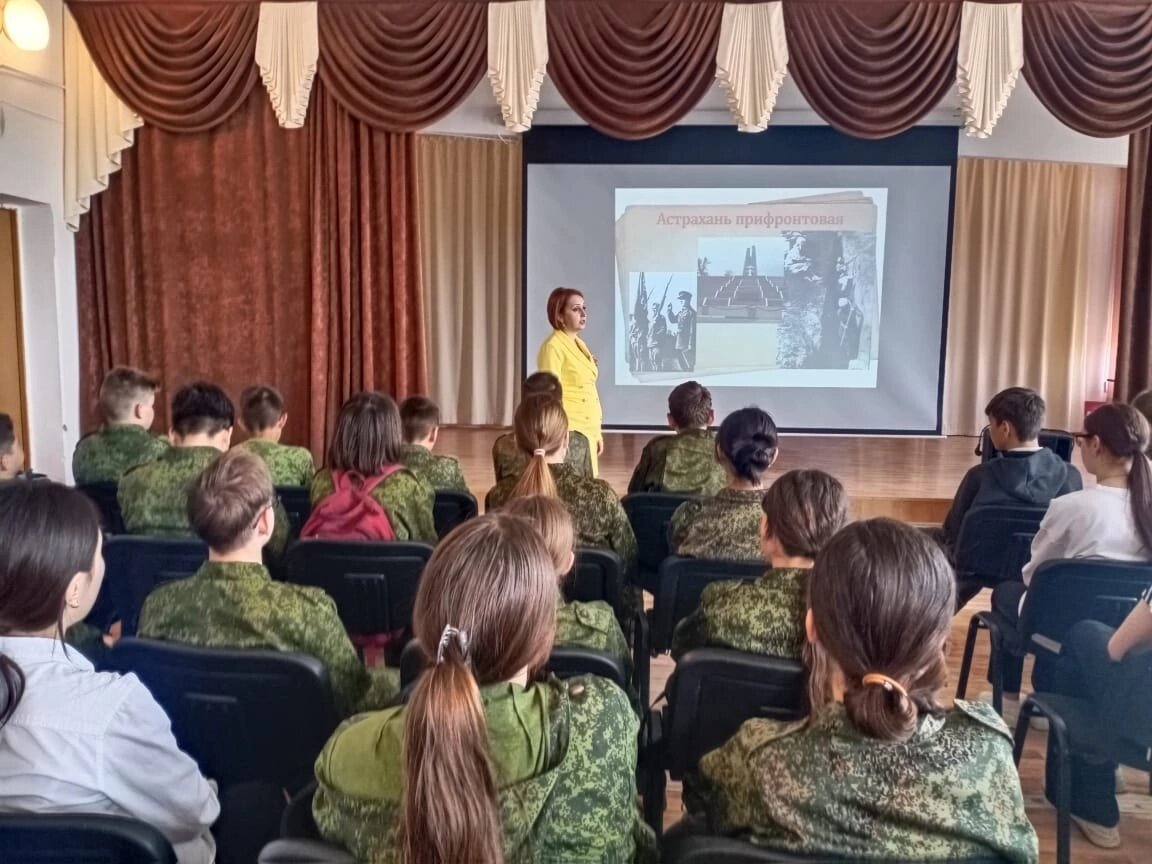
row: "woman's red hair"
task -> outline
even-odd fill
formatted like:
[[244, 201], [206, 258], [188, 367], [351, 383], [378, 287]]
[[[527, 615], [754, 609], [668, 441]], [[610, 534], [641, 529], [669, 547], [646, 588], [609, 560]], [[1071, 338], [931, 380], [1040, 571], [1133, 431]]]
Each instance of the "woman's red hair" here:
[[559, 322], [562, 311], [570, 298], [576, 296], [584, 298], [583, 293], [576, 289], [558, 287], [551, 292], [547, 302], [547, 314], [550, 325], [557, 330], [562, 329]]

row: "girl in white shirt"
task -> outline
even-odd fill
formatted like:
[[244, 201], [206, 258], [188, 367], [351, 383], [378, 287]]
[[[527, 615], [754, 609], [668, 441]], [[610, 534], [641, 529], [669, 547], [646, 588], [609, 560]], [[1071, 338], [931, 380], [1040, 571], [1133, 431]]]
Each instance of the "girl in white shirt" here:
[[136, 676], [97, 672], [86, 658], [63, 643], [64, 630], [85, 618], [97, 597], [104, 573], [98, 512], [82, 493], [55, 483], [13, 483], [0, 491], [0, 812], [45, 813], [105, 813], [131, 817], [153, 825], [171, 841], [180, 864], [212, 864], [216, 848], [209, 828], [220, 813], [216, 795], [193, 760], [179, 750], [165, 714]]

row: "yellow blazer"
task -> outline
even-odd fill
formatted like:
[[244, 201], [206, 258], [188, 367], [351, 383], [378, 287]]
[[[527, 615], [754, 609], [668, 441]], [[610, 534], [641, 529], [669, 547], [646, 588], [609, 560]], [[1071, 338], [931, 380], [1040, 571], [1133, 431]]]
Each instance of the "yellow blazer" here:
[[598, 474], [597, 446], [601, 439], [602, 412], [596, 385], [598, 370], [596, 362], [585, 343], [580, 339], [561, 330], [554, 330], [552, 334], [544, 340], [538, 352], [537, 365], [538, 370], [551, 372], [559, 378], [563, 392], [563, 405], [568, 418], [569, 428], [583, 433], [589, 439], [593, 476]]

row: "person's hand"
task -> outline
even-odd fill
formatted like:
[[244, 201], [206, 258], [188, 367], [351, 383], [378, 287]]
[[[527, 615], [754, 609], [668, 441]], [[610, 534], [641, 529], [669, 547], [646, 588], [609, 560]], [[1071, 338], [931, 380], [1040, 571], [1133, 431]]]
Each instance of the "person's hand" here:
[[601, 456], [604, 451], [604, 439], [600, 438], [597, 442], [596, 448], [597, 456]]

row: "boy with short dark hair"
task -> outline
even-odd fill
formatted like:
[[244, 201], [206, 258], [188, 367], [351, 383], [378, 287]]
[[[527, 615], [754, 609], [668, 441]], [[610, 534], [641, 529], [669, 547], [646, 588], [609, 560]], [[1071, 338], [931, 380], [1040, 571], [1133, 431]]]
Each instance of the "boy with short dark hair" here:
[[1003, 504], [1048, 505], [1053, 498], [1082, 489], [1082, 479], [1077, 469], [1050, 450], [1039, 445], [1038, 437], [1044, 421], [1046, 406], [1039, 394], [1029, 388], [1014, 387], [998, 392], [985, 408], [993, 446], [1001, 456], [971, 468], [962, 480], [943, 525], [942, 533], [948, 550], [956, 544], [964, 517], [973, 507]]
[[15, 427], [12, 418], [7, 413], [0, 413], [0, 484], [20, 480], [27, 476], [24, 471], [25, 455], [22, 445], [15, 433]]
[[209, 559], [193, 576], [158, 587], [147, 599], [140, 615], [138, 633], [143, 638], [165, 639], [206, 647], [269, 649], [307, 654], [318, 658], [327, 669], [341, 715], [382, 707], [398, 691], [398, 677], [382, 669], [372, 675], [363, 665], [340, 620], [333, 600], [322, 589], [273, 581], [262, 563], [262, 552], [275, 533], [274, 489], [267, 466], [256, 454], [237, 448], [215, 459], [194, 480], [187, 495], [187, 515], [193, 530], [209, 546]]
[[170, 449], [167, 441], [152, 435], [149, 431], [155, 418], [155, 395], [160, 385], [156, 379], [135, 368], [119, 366], [109, 371], [102, 382], [99, 395], [99, 403], [104, 422], [101, 429], [86, 436], [79, 441], [73, 454], [73, 474], [76, 483], [118, 482], [127, 471], [138, 465], [154, 461]]
[[241, 393], [241, 418], [250, 438], [237, 446], [254, 453], [261, 458], [268, 467], [274, 486], [308, 487], [316, 470], [311, 452], [303, 447], [281, 444], [281, 437], [287, 418], [284, 401], [280, 392], [274, 387], [260, 385], [247, 388]]
[[667, 421], [676, 434], [654, 437], [645, 447], [629, 483], [628, 492], [652, 492], [711, 495], [725, 486], [725, 475], [716, 458], [714, 436], [709, 430], [715, 419], [710, 391], [694, 380], [677, 385], [669, 395]]
[[[508, 432], [498, 437], [493, 445], [492, 454], [496, 484], [509, 477], [518, 478], [527, 466], [527, 458], [516, 443], [514, 433]], [[569, 444], [564, 463], [569, 465], [586, 477], [592, 478], [592, 469], [590, 443], [584, 434], [576, 430], [569, 429]], [[535, 395], [547, 395], [562, 403], [562, 386], [556, 374], [545, 371], [538, 371], [527, 377], [522, 386], [522, 399]]]
[[458, 460], [450, 456], [437, 455], [432, 452], [438, 440], [440, 416], [439, 408], [436, 402], [425, 396], [412, 396], [405, 400], [400, 407], [404, 443], [401, 449], [400, 461], [403, 465], [438, 491], [467, 491], [467, 485]]

